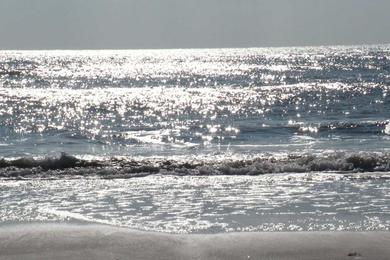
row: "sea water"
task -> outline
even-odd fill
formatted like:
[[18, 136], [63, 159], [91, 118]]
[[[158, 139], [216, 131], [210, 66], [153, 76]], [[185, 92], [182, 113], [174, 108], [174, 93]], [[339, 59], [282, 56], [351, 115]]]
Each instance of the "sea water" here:
[[390, 45], [290, 48], [135, 50], [63, 51], [0, 51], [0, 219], [1, 223], [35, 221], [82, 221], [123, 226], [140, 229], [179, 233], [241, 231], [318, 230], [390, 230], [389, 192], [390, 147]]

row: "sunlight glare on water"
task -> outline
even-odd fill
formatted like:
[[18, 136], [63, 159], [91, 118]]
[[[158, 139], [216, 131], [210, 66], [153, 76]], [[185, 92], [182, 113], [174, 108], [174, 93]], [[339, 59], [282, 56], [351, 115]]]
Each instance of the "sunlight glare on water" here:
[[78, 221], [92, 223], [100, 223], [133, 228], [143, 230], [177, 233], [204, 233], [246, 231], [369, 231], [390, 229], [390, 204], [388, 174], [364, 174], [358, 175], [314, 174], [282, 174], [253, 177], [243, 176], [205, 176], [201, 177], [185, 176], [151, 176], [142, 178], [115, 180], [88, 179], [58, 180], [4, 181], [0, 182], [2, 206], [0, 210], [0, 222], [9, 223], [20, 221]]
[[179, 233], [205, 233], [239, 231], [354, 231], [389, 230], [390, 121], [390, 45], [373, 46], [178, 50], [29, 51], [0, 51], [0, 202], [0, 223], [47, 221], [76, 221], [114, 225], [146, 230]]
[[388, 46], [352, 47], [240, 49], [188, 50], [87, 51], [3, 51], [0, 60], [0, 142], [9, 148], [2, 150], [0, 156], [49, 155], [64, 151], [78, 155], [106, 155], [111, 154], [148, 156], [147, 149], [152, 146], [153, 153], [169, 156], [183, 154], [208, 154], [212, 151], [241, 153], [290, 152], [301, 150], [308, 152], [317, 152], [334, 147], [338, 149], [359, 150], [355, 143], [360, 142], [369, 150], [379, 148], [385, 152], [388, 146], [389, 77], [388, 72], [390, 52]]

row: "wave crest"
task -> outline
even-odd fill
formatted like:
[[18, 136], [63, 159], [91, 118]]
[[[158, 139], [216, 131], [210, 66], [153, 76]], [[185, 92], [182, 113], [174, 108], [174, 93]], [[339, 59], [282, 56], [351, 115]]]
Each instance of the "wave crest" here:
[[55, 158], [36, 159], [24, 157], [13, 160], [0, 159], [0, 177], [5, 178], [51, 178], [71, 176], [86, 176], [106, 178], [126, 178], [146, 176], [152, 174], [181, 175], [179, 176], [192, 175], [258, 175], [276, 173], [333, 172], [383, 172], [390, 171], [390, 154], [366, 153], [351, 154], [345, 153], [338, 153], [330, 155], [312, 155], [310, 154], [298, 155], [293, 154], [280, 158], [272, 156], [263, 156], [252, 159], [232, 160], [234, 159], [219, 161], [191, 160], [183, 161], [163, 159], [145, 159], [141, 160], [112, 158], [108, 160], [92, 161], [80, 159], [62, 152], [61, 157]]

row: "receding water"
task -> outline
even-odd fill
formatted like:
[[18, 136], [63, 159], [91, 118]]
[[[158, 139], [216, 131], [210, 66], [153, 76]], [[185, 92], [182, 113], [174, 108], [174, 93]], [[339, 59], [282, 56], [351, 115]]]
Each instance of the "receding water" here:
[[272, 174], [253, 177], [247, 176], [162, 176], [156, 175], [140, 178], [107, 180], [95, 179], [43, 180], [17, 181], [0, 181], [0, 222], [4, 223], [38, 221], [78, 221], [90, 223], [101, 223], [143, 230], [177, 233], [204, 233], [246, 231], [359, 231], [390, 230], [390, 175], [381, 173], [345, 175], [337, 174], [312, 173], [308, 174]]

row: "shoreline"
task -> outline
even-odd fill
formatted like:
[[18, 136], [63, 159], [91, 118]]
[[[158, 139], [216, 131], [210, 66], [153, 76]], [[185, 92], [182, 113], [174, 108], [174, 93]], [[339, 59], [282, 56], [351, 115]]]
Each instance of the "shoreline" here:
[[386, 231], [364, 232], [263, 232], [244, 233], [198, 234], [185, 235], [138, 231], [124, 228], [103, 225], [53, 224], [21, 224], [0, 226], [0, 260], [29, 259], [103, 259], [258, 259], [387, 259], [390, 254], [390, 232]]

